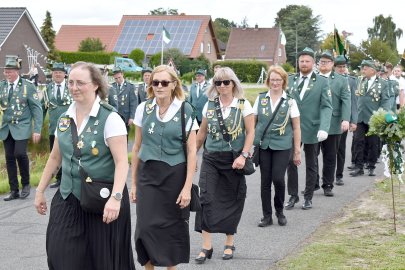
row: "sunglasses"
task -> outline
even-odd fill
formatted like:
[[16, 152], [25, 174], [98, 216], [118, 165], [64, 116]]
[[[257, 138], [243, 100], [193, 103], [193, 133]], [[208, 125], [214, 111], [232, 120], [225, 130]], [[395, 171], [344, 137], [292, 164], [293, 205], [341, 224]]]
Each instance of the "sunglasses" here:
[[214, 82], [215, 86], [221, 86], [222, 84], [222, 83], [226, 86], [230, 85], [231, 81], [232, 80], [218, 80], [220, 81], [216, 81]]
[[163, 80], [161, 81], [155, 80], [152, 81], [152, 86], [157, 87], [158, 87], [160, 83], [163, 86], [161, 87], [166, 87], [171, 83], [175, 81], [169, 81]]

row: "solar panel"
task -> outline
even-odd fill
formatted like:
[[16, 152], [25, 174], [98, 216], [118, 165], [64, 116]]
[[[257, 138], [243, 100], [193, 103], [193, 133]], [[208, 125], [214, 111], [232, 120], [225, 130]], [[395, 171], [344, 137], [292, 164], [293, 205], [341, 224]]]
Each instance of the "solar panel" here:
[[[134, 49], [138, 48], [144, 51], [146, 55], [151, 55], [161, 51], [162, 33], [163, 25], [169, 33], [172, 41], [168, 44], [164, 44], [164, 49], [173, 48], [178, 48], [184, 55], [190, 55], [193, 46], [202, 22], [202, 20], [127, 20], [124, 25], [120, 35], [116, 43], [114, 50], [115, 51], [122, 54], [129, 54]], [[148, 34], [154, 34], [152, 39], [148, 40], [147, 39]]]

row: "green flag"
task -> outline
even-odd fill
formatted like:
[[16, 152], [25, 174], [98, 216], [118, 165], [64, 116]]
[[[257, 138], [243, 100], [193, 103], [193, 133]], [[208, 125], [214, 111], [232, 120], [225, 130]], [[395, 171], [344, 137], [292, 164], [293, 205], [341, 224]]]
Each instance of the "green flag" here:
[[335, 27], [334, 32], [334, 49], [337, 55], [345, 55], [346, 53], [345, 47], [342, 41], [341, 40], [340, 36], [337, 29]]
[[163, 40], [167, 45], [171, 40], [171, 38], [169, 32], [166, 30], [164, 26], [163, 25], [162, 38], [163, 36]]

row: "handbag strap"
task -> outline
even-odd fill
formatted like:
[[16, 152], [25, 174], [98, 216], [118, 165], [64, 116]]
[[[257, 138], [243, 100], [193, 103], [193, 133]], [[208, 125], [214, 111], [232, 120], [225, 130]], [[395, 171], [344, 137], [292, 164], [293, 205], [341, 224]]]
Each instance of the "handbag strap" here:
[[192, 117], [191, 115], [192, 120], [190, 128], [190, 129], [187, 134], [186, 132], [185, 115], [185, 102], [184, 100], [181, 106], [181, 120], [182, 138], [182, 144], [186, 162], [187, 162], [187, 141], [192, 129], [194, 123], [195, 117], [192, 113]]
[[276, 116], [281, 104], [284, 100], [284, 99], [282, 96], [281, 99], [268, 123], [264, 130], [260, 140], [259, 145], [261, 145], [265, 135], [268, 129], [273, 121], [275, 117]]
[[73, 119], [74, 118], [70, 118], [71, 126], [71, 131], [73, 146], [73, 152], [74, 156], [78, 159], [79, 163], [79, 172], [82, 179], [86, 179], [88, 176], [87, 172], [85, 171], [81, 165], [80, 158], [81, 160], [81, 152], [80, 148], [77, 147], [78, 141], [78, 136], [77, 127]]

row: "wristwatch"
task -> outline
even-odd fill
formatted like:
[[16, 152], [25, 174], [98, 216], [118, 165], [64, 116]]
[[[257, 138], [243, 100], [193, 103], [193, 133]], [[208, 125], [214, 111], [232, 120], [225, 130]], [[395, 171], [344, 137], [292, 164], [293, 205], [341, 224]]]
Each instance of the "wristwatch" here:
[[120, 201], [122, 198], [122, 193], [118, 192], [115, 192], [114, 194], [113, 192], [111, 196], [113, 197], [118, 201]]
[[247, 152], [243, 152], [242, 150], [241, 155], [241, 156], [245, 158], [245, 159], [249, 157], [249, 153]]

